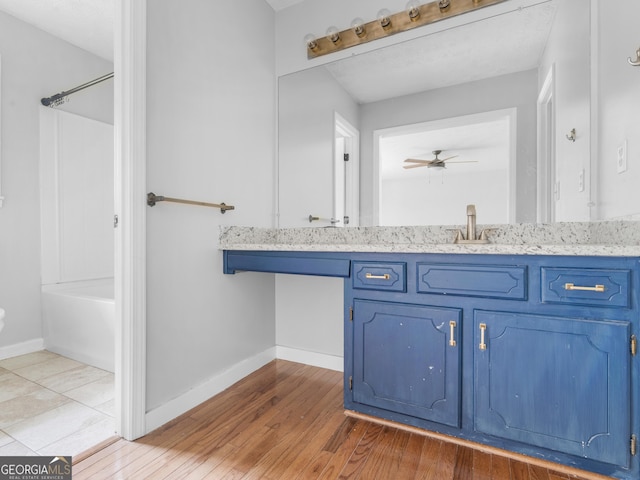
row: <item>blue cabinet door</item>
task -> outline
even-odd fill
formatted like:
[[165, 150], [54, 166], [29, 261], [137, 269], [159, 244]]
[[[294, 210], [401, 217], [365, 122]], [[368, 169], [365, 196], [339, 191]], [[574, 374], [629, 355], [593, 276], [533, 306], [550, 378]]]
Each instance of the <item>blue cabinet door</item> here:
[[354, 300], [353, 335], [353, 402], [457, 427], [460, 425], [460, 353], [461, 311], [454, 308], [443, 308], [361, 300]]
[[498, 312], [476, 311], [474, 315], [475, 340], [474, 353], [475, 430], [484, 433], [620, 466], [627, 467], [630, 461], [631, 415], [630, 388], [630, 325], [626, 322], [606, 321]]

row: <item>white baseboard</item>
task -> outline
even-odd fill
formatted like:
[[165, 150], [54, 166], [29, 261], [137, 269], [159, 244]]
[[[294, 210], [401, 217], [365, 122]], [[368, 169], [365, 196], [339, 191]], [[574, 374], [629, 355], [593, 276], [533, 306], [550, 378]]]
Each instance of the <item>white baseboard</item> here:
[[0, 360], [44, 350], [44, 342], [43, 338], [38, 338], [17, 344], [0, 347]]
[[238, 381], [262, 367], [276, 358], [276, 348], [270, 348], [255, 356], [234, 365], [225, 371], [178, 397], [146, 413], [145, 420], [145, 429], [147, 433], [152, 431], [207, 400], [226, 389]]
[[226, 389], [238, 381], [257, 370], [276, 358], [305, 364], [337, 371], [343, 371], [343, 357], [312, 352], [281, 346], [276, 346], [231, 367], [225, 371], [178, 397], [146, 413], [145, 420], [145, 429], [147, 433], [152, 431], [207, 400]]
[[344, 361], [342, 356], [337, 356], [308, 351], [281, 346], [276, 346], [276, 358], [296, 362], [327, 369], [343, 372], [344, 370]]

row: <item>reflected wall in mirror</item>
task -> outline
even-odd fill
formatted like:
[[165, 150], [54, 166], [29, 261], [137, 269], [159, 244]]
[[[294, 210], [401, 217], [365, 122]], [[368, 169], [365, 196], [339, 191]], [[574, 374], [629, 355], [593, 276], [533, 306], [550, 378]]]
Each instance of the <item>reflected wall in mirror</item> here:
[[[515, 189], [515, 164], [516, 128], [516, 109], [510, 109], [380, 130], [374, 133], [374, 157], [379, 159], [379, 166], [373, 170], [379, 172], [378, 188], [380, 192], [373, 197], [383, 200], [374, 205], [374, 224], [384, 226], [448, 224], [466, 210], [466, 205], [474, 203], [481, 214], [481, 222], [494, 224], [509, 223], [515, 217], [516, 199], [510, 197]], [[442, 147], [431, 151], [435, 146]]]
[[[311, 212], [331, 223], [335, 192], [344, 186], [333, 185], [335, 163], [334, 118], [336, 112], [352, 124], [360, 135], [360, 225], [379, 224], [378, 206], [393, 201], [419, 210], [419, 219], [387, 220], [394, 224], [458, 224], [464, 222], [464, 210], [443, 213], [431, 204], [415, 200], [418, 192], [408, 185], [396, 188], [391, 201], [380, 186], [380, 162], [375, 141], [376, 133], [392, 128], [510, 109], [515, 111], [514, 140], [510, 161], [513, 165], [506, 209], [509, 222], [590, 220], [591, 150], [590, 121], [591, 108], [590, 3], [583, 0], [526, 1], [526, 6], [507, 13], [493, 16], [489, 6], [483, 20], [452, 28], [279, 78], [279, 227], [309, 226], [308, 217]], [[421, 152], [455, 152], [456, 145], [434, 137], [432, 145], [419, 145]], [[479, 190], [496, 188], [494, 180], [473, 175], [465, 180], [468, 185], [480, 186]], [[479, 221], [488, 222], [498, 214], [478, 206]], [[539, 135], [540, 112], [547, 112], [547, 135]], [[566, 141], [561, 133], [573, 128], [579, 133], [575, 142]], [[464, 202], [481, 204], [481, 192]], [[550, 93], [546, 98], [539, 95], [544, 84]]]
[[[358, 164], [359, 136], [359, 106], [336, 82], [326, 69], [318, 68], [279, 78], [279, 188], [279, 227], [318, 226], [343, 226], [340, 216], [349, 216], [348, 212], [340, 213], [341, 198], [356, 198], [359, 182], [357, 168], [352, 167]], [[350, 225], [357, 225], [356, 215], [352, 211]], [[345, 153], [350, 155], [350, 162], [345, 162], [343, 158]], [[350, 169], [339, 176], [338, 169]], [[357, 209], [357, 203], [351, 202], [349, 207]], [[337, 185], [335, 178], [341, 178], [341, 185]], [[351, 142], [340, 140], [347, 137], [352, 138]], [[338, 131], [346, 132], [339, 136]]]
[[[447, 221], [443, 223], [440, 214], [435, 214], [432, 221], [425, 211], [426, 205], [409, 201], [415, 194], [415, 188], [410, 188], [411, 177], [405, 177], [406, 185], [402, 190], [407, 208], [419, 209], [425, 224], [457, 224], [466, 218], [464, 205], [477, 204], [479, 220], [491, 218], [495, 212], [485, 211], [489, 206], [482, 207], [482, 191], [490, 188], [495, 189], [502, 188], [509, 204], [506, 208], [514, 213], [504, 221], [535, 221], [536, 175], [536, 114], [537, 76], [535, 70], [528, 70], [452, 86], [439, 88], [414, 94], [362, 105], [361, 125], [363, 138], [374, 138], [377, 130], [412, 124], [418, 122], [453, 122], [456, 117], [479, 115], [487, 115], [493, 111], [510, 109], [514, 110], [513, 132], [515, 136], [514, 145], [510, 152], [513, 167], [509, 173], [513, 178], [513, 196], [508, 192], [506, 184], [501, 187], [491, 178], [482, 179], [478, 176], [472, 179], [466, 179], [467, 186], [458, 186], [477, 196], [469, 197], [462, 191], [457, 192], [467, 199], [461, 210], [451, 211]], [[363, 142], [363, 161], [362, 169], [369, 177], [362, 176], [363, 185], [371, 185], [368, 204], [369, 210], [361, 214], [370, 220], [369, 224], [377, 224], [375, 216], [375, 205], [388, 202], [383, 189], [376, 191], [380, 184], [380, 162], [372, 141], [367, 145]], [[430, 137], [434, 144], [430, 149], [426, 144], [415, 146], [425, 151], [438, 149], [455, 152], [461, 142], [447, 137], [444, 132], [439, 136]], [[371, 159], [369, 169], [365, 168], [367, 158]], [[476, 185], [472, 190], [470, 184]]]

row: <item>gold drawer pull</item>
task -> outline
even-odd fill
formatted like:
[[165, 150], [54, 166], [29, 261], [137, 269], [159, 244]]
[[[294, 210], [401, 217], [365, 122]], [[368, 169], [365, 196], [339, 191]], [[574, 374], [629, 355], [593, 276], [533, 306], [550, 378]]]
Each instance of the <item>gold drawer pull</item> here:
[[487, 346], [485, 342], [485, 333], [487, 326], [485, 323], [480, 323], [479, 326], [481, 334], [481, 338], [479, 346], [480, 351], [481, 350], [486, 350]]
[[605, 286], [603, 285], [596, 285], [592, 287], [586, 286], [577, 286], [572, 283], [566, 283], [565, 286], [565, 290], [575, 291], [579, 290], [580, 291], [587, 291], [604, 292], [605, 290]]
[[450, 339], [449, 344], [452, 348], [456, 346], [455, 333], [455, 328], [457, 325], [456, 321], [451, 321], [449, 322], [450, 330]]
[[374, 279], [389, 280], [390, 278], [390, 274], [379, 275], [375, 275], [370, 273], [366, 273], [365, 278], [368, 279]]

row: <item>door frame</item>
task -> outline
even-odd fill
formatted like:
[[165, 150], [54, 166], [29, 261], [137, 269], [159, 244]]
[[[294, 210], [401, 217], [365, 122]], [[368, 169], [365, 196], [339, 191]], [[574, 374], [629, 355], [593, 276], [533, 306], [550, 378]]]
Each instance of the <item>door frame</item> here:
[[[337, 188], [343, 188], [345, 200], [344, 216], [349, 217], [349, 226], [355, 227], [359, 226], [359, 170], [360, 156], [359, 152], [360, 136], [359, 130], [337, 112], [334, 112], [334, 183], [333, 218], [341, 221], [335, 226], [347, 226], [337, 212]], [[339, 138], [344, 139], [344, 148], [342, 154], [349, 154], [349, 159], [346, 163], [343, 158], [339, 158], [337, 143]], [[337, 178], [337, 169], [341, 168], [344, 170], [344, 185], [338, 185]]]
[[538, 118], [537, 133], [538, 131], [537, 166], [537, 223], [551, 223], [555, 221], [556, 202], [559, 196], [556, 171], [555, 145], [556, 141], [555, 136], [555, 65], [551, 65], [539, 93], [537, 101]]
[[146, 435], [145, 415], [146, 411], [146, 194], [146, 26], [147, 5], [146, 0], [122, 0], [115, 3], [114, 48], [114, 187], [116, 226], [114, 230], [115, 250], [115, 324], [116, 328], [115, 349], [115, 404], [116, 433], [129, 441]]

